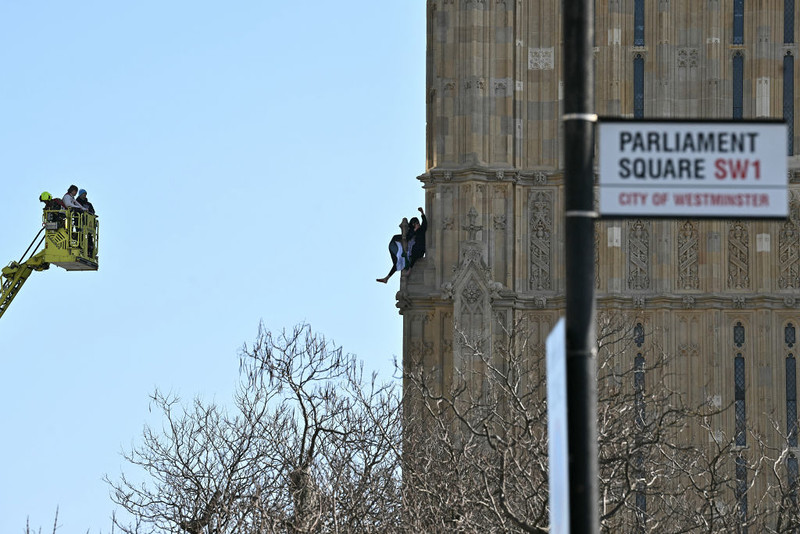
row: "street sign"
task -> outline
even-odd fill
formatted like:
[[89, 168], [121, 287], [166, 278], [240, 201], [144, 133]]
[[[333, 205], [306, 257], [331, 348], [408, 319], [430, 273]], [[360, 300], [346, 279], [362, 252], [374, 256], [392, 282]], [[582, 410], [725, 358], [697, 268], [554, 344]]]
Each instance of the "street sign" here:
[[787, 127], [782, 121], [652, 121], [611, 119], [599, 121], [599, 210], [602, 217], [763, 218], [784, 218], [788, 216]]

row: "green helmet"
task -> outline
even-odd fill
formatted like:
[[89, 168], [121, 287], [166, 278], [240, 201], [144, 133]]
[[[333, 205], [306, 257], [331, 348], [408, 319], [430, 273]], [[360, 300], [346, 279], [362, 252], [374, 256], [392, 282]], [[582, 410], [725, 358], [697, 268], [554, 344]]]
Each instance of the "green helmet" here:
[[39, 198], [39, 200], [44, 202], [52, 200], [52, 196], [49, 192], [45, 191], [43, 192], [42, 192]]

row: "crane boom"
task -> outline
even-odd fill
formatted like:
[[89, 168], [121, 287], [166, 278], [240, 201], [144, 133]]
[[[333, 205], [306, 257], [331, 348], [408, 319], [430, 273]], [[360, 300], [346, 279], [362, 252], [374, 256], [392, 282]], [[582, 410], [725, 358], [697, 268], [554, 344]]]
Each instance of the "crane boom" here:
[[2, 269], [2, 293], [0, 293], [0, 318], [4, 314], [17, 294], [28, 278], [35, 271], [40, 271], [48, 269], [49, 265], [44, 259], [45, 252], [42, 251], [21, 264], [17, 262], [12, 262], [6, 267]]

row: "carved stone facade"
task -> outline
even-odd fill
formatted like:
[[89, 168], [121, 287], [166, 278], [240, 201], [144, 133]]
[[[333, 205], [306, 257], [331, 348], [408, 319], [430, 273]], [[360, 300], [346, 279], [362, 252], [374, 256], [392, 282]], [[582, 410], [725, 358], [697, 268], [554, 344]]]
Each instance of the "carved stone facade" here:
[[[397, 302], [404, 319], [404, 362], [435, 369], [445, 390], [456, 374], [471, 374], [480, 388], [473, 350], [491, 350], [492, 335], [501, 320], [524, 318], [536, 329], [541, 343], [564, 310], [563, 133], [560, 117], [563, 100], [560, 0], [520, 1], [428, 0], [428, 30], [426, 171], [421, 175], [429, 221], [427, 255], [402, 282]], [[789, 156], [791, 204], [789, 220], [634, 219], [597, 221], [594, 252], [587, 250], [587, 261], [595, 261], [598, 310], [626, 310], [650, 332], [649, 343], [673, 357], [672, 385], [682, 388], [688, 400], [726, 406], [735, 402], [735, 359], [743, 357], [747, 427], [775, 441], [780, 438], [767, 413], [785, 430], [787, 425], [786, 328], [800, 323], [800, 158]], [[599, 115], [633, 118], [638, 104], [650, 118], [733, 118], [740, 104], [742, 118], [789, 118], [791, 135], [786, 144], [792, 154], [800, 148], [796, 135], [794, 106], [800, 106], [800, 91], [783, 92], [800, 81], [800, 68], [793, 68], [794, 79], [784, 84], [785, 57], [798, 55], [794, 36], [784, 36], [784, 0], [745, 1], [742, 43], [734, 44], [733, 3], [714, 0], [644, 0], [644, 36], [639, 43], [634, 26], [635, 1], [596, 0], [595, 107]], [[719, 435], [734, 434], [734, 416], [715, 421]], [[734, 62], [742, 59], [744, 68], [740, 87]], [[747, 342], [737, 347], [740, 334]]]

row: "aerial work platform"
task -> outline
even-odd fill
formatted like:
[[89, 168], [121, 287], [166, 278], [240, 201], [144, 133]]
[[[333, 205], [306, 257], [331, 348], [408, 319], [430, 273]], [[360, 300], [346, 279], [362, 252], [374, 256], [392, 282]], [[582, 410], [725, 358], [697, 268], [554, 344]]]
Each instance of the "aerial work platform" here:
[[[44, 210], [42, 227], [18, 262], [12, 262], [0, 272], [0, 318], [4, 313], [32, 272], [47, 270], [52, 263], [69, 271], [98, 271], [99, 222], [96, 215], [74, 209]], [[37, 251], [44, 242], [44, 250]]]
[[83, 270], [98, 270], [98, 258], [99, 222], [97, 216], [89, 213], [75, 210], [45, 210], [43, 214], [43, 226], [45, 230], [45, 238], [44, 261], [61, 267], [68, 271]]

